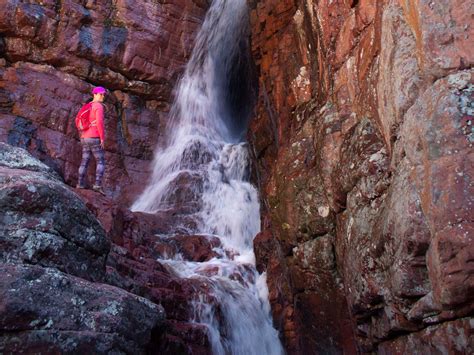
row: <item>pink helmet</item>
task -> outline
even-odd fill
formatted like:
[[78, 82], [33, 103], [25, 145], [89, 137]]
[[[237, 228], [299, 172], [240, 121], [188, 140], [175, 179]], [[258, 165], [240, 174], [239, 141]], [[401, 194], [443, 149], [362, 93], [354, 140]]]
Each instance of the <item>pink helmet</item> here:
[[107, 92], [106, 89], [100, 86], [95, 87], [92, 91], [92, 94], [105, 94]]

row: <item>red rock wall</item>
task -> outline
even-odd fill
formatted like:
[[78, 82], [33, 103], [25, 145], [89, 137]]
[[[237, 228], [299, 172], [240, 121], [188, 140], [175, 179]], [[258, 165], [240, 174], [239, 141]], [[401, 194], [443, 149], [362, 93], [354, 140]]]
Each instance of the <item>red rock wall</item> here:
[[[179, 0], [171, 2], [160, 2], [148, 0], [60, 1], [51, 0], [35, 1], [6, 0], [0, 2], [0, 141], [26, 148], [61, 174], [67, 183], [75, 185], [77, 181], [77, 171], [80, 161], [80, 146], [73, 120], [82, 103], [89, 98], [92, 85], [103, 85], [111, 91], [106, 103], [106, 151], [107, 164], [104, 186], [110, 195], [128, 202], [141, 190], [148, 176], [154, 148], [162, 135], [172, 97], [172, 90], [190, 54], [196, 32], [203, 20], [208, 4], [207, 0]], [[91, 166], [89, 175], [92, 180], [95, 166]]]
[[259, 76], [259, 98], [249, 134], [256, 158], [257, 178], [263, 198], [263, 232], [254, 240], [259, 270], [267, 270], [274, 321], [281, 330], [289, 353], [315, 354], [366, 351], [385, 354], [430, 353], [469, 353], [473, 351], [472, 314], [474, 306], [473, 181], [473, 98], [474, 94], [472, 5], [469, 1], [339, 0], [248, 0], [251, 9], [252, 49]]

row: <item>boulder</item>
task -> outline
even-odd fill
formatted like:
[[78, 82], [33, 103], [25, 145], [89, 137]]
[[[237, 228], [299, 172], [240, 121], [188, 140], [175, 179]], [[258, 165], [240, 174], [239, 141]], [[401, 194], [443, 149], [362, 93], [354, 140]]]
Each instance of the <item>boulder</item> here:
[[164, 311], [162, 307], [119, 288], [101, 283], [107, 281], [106, 262], [111, 245], [101, 224], [78, 196], [62, 182], [60, 178], [51, 168], [34, 158], [23, 149], [0, 143], [0, 275], [0, 295], [2, 302], [0, 313], [0, 351], [8, 353], [24, 352], [99, 353], [119, 352], [124, 353], [143, 353], [154, 344], [152, 334], [158, 333], [164, 321]]
[[161, 307], [143, 298], [138, 297], [118, 288], [103, 284], [93, 283], [53, 269], [33, 266], [7, 264], [1, 263], [0, 268], [1, 272], [0, 283], [0, 290], [2, 302], [2, 311], [0, 315], [0, 351], [7, 353], [51, 352], [70, 353], [86, 352], [91, 353], [143, 353], [152, 343], [151, 334], [161, 326], [164, 319], [164, 311]]
[[0, 201], [1, 218], [0, 222], [1, 236], [1, 261], [8, 263], [24, 263], [56, 268], [64, 272], [91, 280], [98, 281], [103, 279], [105, 274], [105, 262], [110, 246], [102, 227], [95, 217], [78, 197], [46, 166], [21, 149], [0, 142]]

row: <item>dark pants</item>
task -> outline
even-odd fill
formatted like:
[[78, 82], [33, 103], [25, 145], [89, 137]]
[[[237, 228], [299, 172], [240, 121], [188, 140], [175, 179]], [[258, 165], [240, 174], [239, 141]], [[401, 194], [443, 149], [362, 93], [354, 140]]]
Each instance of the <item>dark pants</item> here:
[[105, 170], [105, 154], [103, 149], [100, 144], [100, 138], [81, 138], [82, 152], [82, 159], [81, 164], [79, 168], [79, 186], [85, 186], [85, 179], [88, 165], [90, 161], [91, 155], [93, 155], [96, 161], [96, 176], [95, 185], [101, 186], [102, 182], [102, 178]]

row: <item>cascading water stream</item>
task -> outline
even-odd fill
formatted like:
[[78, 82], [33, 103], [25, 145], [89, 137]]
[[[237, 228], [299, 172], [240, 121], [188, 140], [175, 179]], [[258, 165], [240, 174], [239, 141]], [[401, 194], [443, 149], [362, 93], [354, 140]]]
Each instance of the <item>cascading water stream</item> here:
[[[240, 141], [245, 130], [250, 107], [249, 98], [253, 94], [248, 75], [248, 12], [246, 0], [213, 0], [198, 36], [193, 53], [178, 87], [175, 101], [171, 110], [166, 142], [155, 151], [154, 168], [151, 181], [143, 193], [133, 205], [131, 210], [152, 213], [169, 210], [187, 217], [186, 223], [178, 227], [190, 233], [218, 236], [223, 247], [216, 251], [221, 256], [205, 262], [191, 262], [176, 258], [161, 261], [173, 269], [179, 276], [189, 278], [205, 278], [214, 298], [219, 304], [219, 312], [202, 297], [194, 300], [194, 322], [207, 325], [214, 354], [283, 354], [277, 331], [272, 326], [265, 274], [259, 275], [255, 268], [255, 259], [252, 242], [260, 227], [259, 203], [257, 190], [248, 182], [249, 172], [249, 157], [247, 145]], [[210, 275], [209, 269], [217, 270]]]

